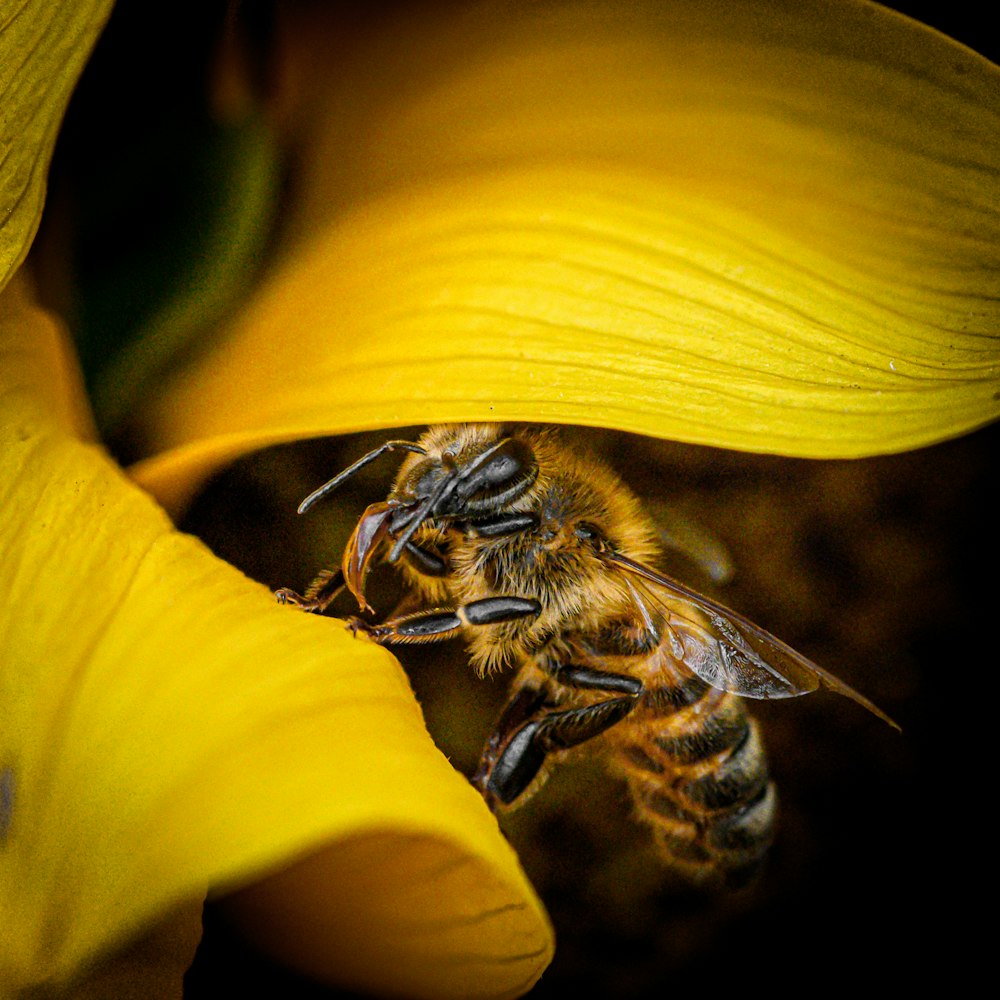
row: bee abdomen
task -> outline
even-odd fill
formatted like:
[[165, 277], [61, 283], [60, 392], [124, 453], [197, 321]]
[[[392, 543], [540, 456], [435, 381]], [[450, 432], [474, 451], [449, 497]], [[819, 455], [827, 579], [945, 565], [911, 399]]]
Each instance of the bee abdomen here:
[[[656, 691], [616, 734], [620, 763], [627, 776], [640, 817], [653, 828], [657, 843], [671, 865], [697, 883], [737, 886], [748, 882], [758, 870], [773, 839], [777, 800], [757, 726], [736, 696], [707, 687], [701, 681], [689, 680], [667, 697]], [[693, 699], [690, 694], [700, 686], [701, 698]]]

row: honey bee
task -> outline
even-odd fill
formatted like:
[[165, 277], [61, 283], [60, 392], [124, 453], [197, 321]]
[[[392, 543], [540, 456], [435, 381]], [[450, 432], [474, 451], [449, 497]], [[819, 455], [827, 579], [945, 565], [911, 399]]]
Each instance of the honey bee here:
[[302, 596], [284, 588], [277, 599], [312, 612], [323, 612], [345, 587], [365, 612], [372, 612], [364, 592], [368, 569], [381, 551], [403, 574], [411, 606], [378, 623], [351, 617], [348, 628], [380, 644], [429, 643], [462, 636], [479, 675], [515, 667], [511, 697], [484, 749], [472, 781], [495, 812], [522, 803], [536, 787], [550, 764], [582, 744], [603, 741], [628, 783], [637, 814], [651, 827], [664, 860], [695, 883], [742, 885], [758, 870], [773, 838], [777, 802], [758, 728], [742, 700], [795, 697], [823, 687], [852, 699], [894, 727], [895, 723], [865, 697], [742, 616], [654, 568], [661, 555], [659, 534], [637, 499], [604, 463], [564, 441], [554, 429], [522, 425], [460, 424], [433, 426], [416, 441], [388, 440], [309, 495], [298, 508], [303, 512], [387, 452], [406, 452], [388, 497], [367, 507], [346, 546], [339, 570], [322, 572]]

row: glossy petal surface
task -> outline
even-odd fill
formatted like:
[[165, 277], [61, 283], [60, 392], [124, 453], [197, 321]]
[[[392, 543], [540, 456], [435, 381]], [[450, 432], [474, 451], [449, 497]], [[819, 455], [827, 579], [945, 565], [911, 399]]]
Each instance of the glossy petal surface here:
[[315, 618], [276, 604], [270, 593], [173, 528], [165, 514], [98, 449], [70, 434], [72, 406], [53, 404], [63, 380], [53, 378], [53, 357], [68, 363], [60, 330], [34, 305], [20, 278], [0, 298], [0, 495], [3, 503], [0, 656], [0, 981], [6, 990], [71, 980], [179, 908], [293, 866], [299, 878], [271, 884], [268, 911], [275, 947], [291, 925], [311, 927], [310, 947], [293, 940], [309, 970], [338, 983], [414, 996], [508, 996], [527, 990], [552, 955], [548, 920], [480, 797], [432, 744], [404, 674], [386, 650], [352, 638], [338, 621]]
[[111, 0], [77, 0], [70, 4], [49, 3], [44, 0], [10, 0], [0, 11], [0, 130], [0, 289], [23, 258], [38, 226], [45, 195], [47, 169], [67, 101], [91, 49], [112, 6]]
[[151, 404], [144, 424], [154, 455], [133, 470], [167, 505], [179, 507], [205, 474], [236, 455], [273, 442], [377, 427], [459, 420], [514, 419], [594, 424], [693, 442], [803, 456], [850, 457], [909, 449], [967, 431], [1000, 414], [997, 285], [1000, 268], [1000, 73], [996, 66], [929, 29], [868, 3], [651, 3], [487, 6], [437, 22], [425, 15], [354, 40], [331, 62], [322, 29], [311, 23], [289, 44], [289, 75], [298, 80], [303, 161], [285, 259], [202, 365], [189, 368]]

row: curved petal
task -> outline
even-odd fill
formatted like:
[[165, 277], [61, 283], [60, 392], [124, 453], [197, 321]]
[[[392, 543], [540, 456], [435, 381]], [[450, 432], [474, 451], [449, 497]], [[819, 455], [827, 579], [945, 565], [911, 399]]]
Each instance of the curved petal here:
[[[481, 798], [432, 744], [403, 672], [386, 650], [351, 638], [339, 623], [296, 613], [172, 526], [162, 511], [97, 448], [73, 438], [50, 413], [51, 391], [42, 358], [58, 353], [59, 332], [14, 280], [0, 300], [0, 490], [3, 496], [0, 653], [0, 978], [5, 991], [67, 980], [210, 890], [228, 891], [289, 866], [310, 888], [300, 897], [295, 881], [267, 883], [274, 935], [296, 921], [311, 923], [322, 957], [300, 956], [314, 971], [343, 984], [416, 996], [506, 996], [527, 990], [552, 956], [547, 918]], [[359, 866], [374, 850], [390, 853], [387, 863]], [[357, 933], [369, 935], [359, 952]]]
[[[272, 442], [384, 426], [454, 420], [517, 419], [596, 424], [693, 442], [806, 456], [858, 456], [910, 448], [964, 432], [997, 417], [1000, 124], [1000, 69], [932, 30], [868, 3], [651, 2], [490, 6], [408, 25], [399, 11], [381, 31], [343, 39], [311, 22], [292, 36], [289, 74], [305, 97], [292, 104], [306, 152], [287, 259], [228, 331], [228, 340], [151, 402], [144, 424], [153, 457], [135, 467], [134, 476], [169, 505], [179, 506], [201, 476], [234, 456]], [[348, 51], [331, 62], [329, 45]]]
[[95, 41], [113, 5], [113, 0], [80, 0], [71, 4], [55, 4], [40, 0], [15, 0], [0, 9], [0, 133], [0, 290], [24, 258], [38, 225], [44, 200], [47, 169], [67, 101]]

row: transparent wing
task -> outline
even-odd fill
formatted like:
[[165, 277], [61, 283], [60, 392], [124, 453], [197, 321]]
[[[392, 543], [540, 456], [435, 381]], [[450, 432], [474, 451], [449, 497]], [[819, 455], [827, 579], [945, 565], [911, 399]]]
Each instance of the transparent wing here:
[[740, 614], [693, 590], [683, 584], [621, 554], [608, 552], [602, 554], [609, 564], [641, 581], [639, 588], [666, 616], [672, 655], [703, 680], [717, 688], [753, 699], [774, 699], [799, 696], [823, 687], [849, 698], [898, 730], [899, 726], [866, 697]]

